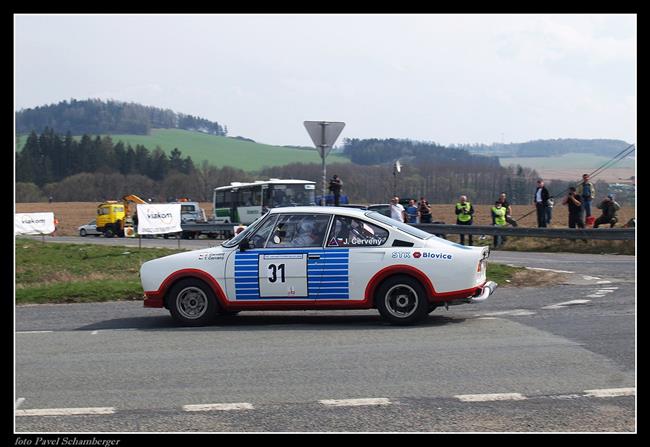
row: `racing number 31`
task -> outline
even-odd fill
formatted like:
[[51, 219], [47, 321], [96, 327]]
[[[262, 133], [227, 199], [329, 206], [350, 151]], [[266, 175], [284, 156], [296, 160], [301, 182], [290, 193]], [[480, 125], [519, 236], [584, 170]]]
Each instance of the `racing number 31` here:
[[285, 264], [270, 264], [269, 263], [268, 268], [271, 272], [270, 276], [268, 276], [268, 278], [269, 282], [274, 283], [278, 280], [278, 271], [280, 274], [280, 280], [282, 283], [286, 282], [285, 279]]

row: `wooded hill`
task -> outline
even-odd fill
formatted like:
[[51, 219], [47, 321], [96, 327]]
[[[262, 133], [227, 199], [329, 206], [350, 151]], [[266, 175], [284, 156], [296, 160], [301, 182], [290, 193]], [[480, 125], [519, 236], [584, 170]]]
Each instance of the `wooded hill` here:
[[107, 101], [96, 99], [78, 100], [73, 99], [53, 104], [25, 109], [16, 112], [16, 134], [25, 134], [35, 131], [40, 132], [47, 127], [63, 133], [70, 131], [73, 135], [90, 134], [126, 134], [147, 135], [152, 128], [176, 128], [223, 136], [227, 135], [227, 127], [200, 117], [175, 112], [171, 110], [111, 100]]

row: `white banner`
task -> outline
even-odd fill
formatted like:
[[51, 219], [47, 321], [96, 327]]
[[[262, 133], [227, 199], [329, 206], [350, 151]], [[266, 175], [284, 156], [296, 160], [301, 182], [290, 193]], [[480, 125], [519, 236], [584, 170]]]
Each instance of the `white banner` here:
[[137, 217], [138, 221], [137, 230], [138, 234], [162, 234], [178, 232], [182, 231], [181, 226], [181, 203], [175, 204], [137, 204]]
[[54, 218], [54, 212], [46, 212], [42, 213], [15, 213], [15, 235], [33, 235], [50, 234], [55, 231]]

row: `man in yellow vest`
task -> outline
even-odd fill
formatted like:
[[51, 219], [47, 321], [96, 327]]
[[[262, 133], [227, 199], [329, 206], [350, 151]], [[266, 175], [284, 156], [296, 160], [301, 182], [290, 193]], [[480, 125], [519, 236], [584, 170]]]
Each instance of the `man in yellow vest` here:
[[[499, 226], [504, 227], [507, 225], [506, 214], [507, 216], [507, 209], [501, 205], [504, 204], [500, 201], [496, 201], [494, 206], [491, 208], [491, 212], [494, 223], [495, 226]], [[494, 248], [497, 248], [505, 243], [505, 236], [495, 235], [493, 239], [494, 243]]]
[[[474, 210], [471, 204], [467, 199], [466, 195], [461, 195], [458, 202], [455, 207], [455, 213], [457, 216], [457, 225], [472, 225], [473, 219]], [[468, 234], [468, 245], [473, 245], [472, 234]], [[460, 244], [464, 245], [465, 235], [461, 233], [460, 238]]]

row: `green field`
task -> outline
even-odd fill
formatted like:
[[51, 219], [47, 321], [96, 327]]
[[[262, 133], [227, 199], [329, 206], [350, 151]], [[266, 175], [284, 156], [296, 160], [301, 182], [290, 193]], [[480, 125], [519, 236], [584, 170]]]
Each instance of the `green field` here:
[[[595, 170], [611, 160], [611, 158], [592, 154], [576, 153], [568, 153], [561, 156], [549, 157], [500, 157], [500, 162], [502, 166], [515, 165], [519, 165], [537, 170], [547, 170], [573, 168]], [[627, 158], [614, 164], [616, 168], [634, 168], [635, 163], [634, 159]]]
[[[197, 166], [204, 160], [215, 166], [229, 166], [247, 171], [257, 171], [265, 167], [282, 166], [293, 162], [306, 163], [321, 163], [320, 157], [315, 149], [300, 149], [269, 145], [177, 129], [153, 129], [150, 135], [110, 135], [114, 143], [122, 141], [133, 146], [140, 144], [152, 150], [158, 145], [168, 154], [175, 148], [179, 149], [184, 157], [189, 155]], [[327, 163], [349, 163], [349, 159], [338, 155], [331, 154], [327, 158]], [[22, 148], [26, 140], [26, 136], [22, 136], [18, 139], [17, 147]]]

